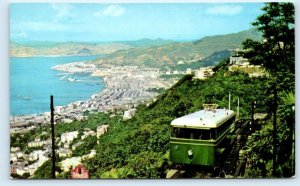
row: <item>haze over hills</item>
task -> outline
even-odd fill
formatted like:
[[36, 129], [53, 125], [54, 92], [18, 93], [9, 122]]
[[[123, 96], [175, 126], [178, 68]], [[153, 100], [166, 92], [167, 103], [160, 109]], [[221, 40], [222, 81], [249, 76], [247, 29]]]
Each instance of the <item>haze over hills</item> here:
[[68, 55], [85, 55], [106, 54], [110, 54], [116, 51], [120, 50], [124, 50], [135, 47], [147, 47], [158, 46], [173, 43], [175, 42], [171, 40], [166, 40], [158, 38], [159, 39], [144, 39], [133, 41], [123, 41], [101, 42], [61, 42], [39, 41], [24, 41], [20, 42], [10, 41], [10, 55], [13, 57], [23, 57], [42, 56], [63, 55], [61, 56]]
[[175, 42], [176, 41], [171, 40], [167, 40], [159, 38], [155, 39], [142, 39], [134, 41], [120, 41], [116, 43], [120, 43], [136, 47], [147, 47], [158, 46], [162, 45], [171, 44]]
[[205, 37], [199, 40], [192, 42], [177, 42], [170, 40], [166, 40], [158, 38], [153, 40], [149, 39], [143, 39], [135, 41], [95, 42], [97, 43], [85, 42], [66, 42], [62, 43], [56, 42], [38, 42], [40, 41], [18, 43], [11, 40], [10, 49], [10, 55], [14, 57], [50, 56], [81, 55], [85, 55], [108, 54], [108, 55], [97, 60], [95, 60], [95, 63], [103, 65], [138, 65], [154, 67], [174, 66], [178, 64], [187, 64], [194, 63], [213, 55], [215, 52], [224, 51], [229, 51], [237, 48], [241, 48], [241, 44], [246, 38], [257, 40], [261, 39], [261, 34], [253, 29], [231, 34]]
[[96, 63], [100, 64], [129, 65], [140, 65], [158, 67], [168, 66], [172, 66], [183, 63], [186, 64], [193, 63], [208, 57], [214, 53], [220, 51], [229, 50], [233, 50], [237, 48], [241, 48], [241, 43], [247, 39], [260, 40], [262, 35], [252, 28], [248, 30], [231, 34], [222, 35], [205, 37], [199, 40], [192, 42], [180, 42], [164, 45], [145, 48], [131, 48], [127, 50], [123, 50], [117, 51], [107, 56], [96, 61]]
[[44, 56], [55, 56], [78, 55], [88, 55], [105, 54], [109, 54], [119, 50], [130, 49], [132, 46], [120, 43], [92, 43], [70, 42], [63, 43], [51, 42], [33, 42], [22, 44], [11, 41], [10, 46], [10, 56], [15, 57], [21, 57]]

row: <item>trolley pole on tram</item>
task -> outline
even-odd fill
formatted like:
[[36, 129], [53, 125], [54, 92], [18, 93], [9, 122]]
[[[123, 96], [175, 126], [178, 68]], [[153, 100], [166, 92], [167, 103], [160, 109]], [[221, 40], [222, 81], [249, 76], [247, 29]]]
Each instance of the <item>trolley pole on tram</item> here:
[[50, 98], [50, 102], [51, 118], [51, 129], [52, 137], [51, 135], [52, 145], [52, 168], [51, 175], [52, 173], [52, 178], [55, 179], [55, 158], [56, 160], [55, 155], [55, 139], [54, 124], [54, 110], [53, 95], [51, 95]]

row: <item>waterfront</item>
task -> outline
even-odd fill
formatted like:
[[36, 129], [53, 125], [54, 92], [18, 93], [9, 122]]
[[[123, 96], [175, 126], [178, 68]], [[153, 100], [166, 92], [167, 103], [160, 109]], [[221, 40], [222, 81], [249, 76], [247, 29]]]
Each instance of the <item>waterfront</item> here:
[[72, 62], [85, 61], [96, 59], [99, 56], [67, 56], [65, 57], [47, 57], [11, 58], [10, 63], [10, 115], [19, 115], [40, 113], [49, 111], [49, 98], [51, 94], [55, 96], [55, 105], [66, 105], [75, 101], [88, 99], [92, 94], [97, 93], [104, 89], [103, 79], [100, 77], [92, 77], [88, 72], [82, 73], [64, 73], [50, 69], [53, 66]]
[[[154, 68], [139, 68], [136, 66], [130, 66], [118, 67], [112, 66], [100, 67], [93, 64], [80, 62], [73, 63], [68, 63], [51, 67], [51, 69], [63, 74], [74, 73], [74, 74], [81, 73], [91, 73], [89, 78], [103, 78], [106, 87], [101, 91], [90, 95], [87, 98], [80, 101], [78, 100], [72, 102], [68, 104], [62, 105], [55, 104], [56, 122], [63, 121], [61, 122], [68, 123], [74, 120], [80, 120], [84, 118], [84, 112], [102, 112], [111, 111], [117, 109], [128, 109], [136, 106], [140, 103], [148, 100], [149, 101], [154, 100], [158, 93], [151, 90], [159, 88], [164, 89], [170, 87], [175, 81], [173, 79], [165, 80], [159, 78], [160, 74], [159, 70]], [[45, 123], [49, 122], [49, 112], [37, 115], [31, 115], [15, 117], [11, 118], [11, 125], [13, 126], [31, 123]]]

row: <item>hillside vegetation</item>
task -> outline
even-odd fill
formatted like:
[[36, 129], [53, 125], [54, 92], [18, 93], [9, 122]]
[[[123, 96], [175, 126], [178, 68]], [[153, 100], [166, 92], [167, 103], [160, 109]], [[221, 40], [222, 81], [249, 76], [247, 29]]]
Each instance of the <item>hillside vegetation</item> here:
[[[92, 178], [164, 178], [168, 169], [171, 164], [168, 159], [168, 155], [170, 132], [170, 122], [176, 118], [201, 109], [203, 103], [218, 103], [220, 108], [228, 107], [228, 93], [231, 92], [232, 98], [232, 106], [235, 110], [238, 96], [240, 99], [240, 104], [241, 108], [240, 113], [242, 118], [250, 118], [251, 101], [256, 100], [262, 100], [262, 106], [269, 100], [266, 94], [260, 94], [266, 91], [265, 87], [266, 79], [262, 78], [256, 79], [249, 78], [247, 74], [239, 73], [232, 73], [227, 71], [228, 60], [221, 62], [217, 68], [218, 70], [214, 76], [207, 80], [192, 80], [192, 75], [185, 76], [176, 84], [164, 93], [159, 96], [157, 100], [148, 106], [142, 105], [138, 107], [135, 117], [127, 121], [122, 121], [120, 117], [116, 115], [113, 120], [109, 119], [109, 115], [101, 113], [92, 116], [86, 121], [79, 122], [79, 121], [69, 124], [58, 124], [60, 133], [64, 130], [78, 130], [86, 125], [94, 129], [98, 125], [102, 123], [110, 125], [109, 132], [99, 139], [99, 144], [86, 142], [88, 146], [83, 146], [75, 151], [85, 151], [82, 149], [97, 149], [97, 155], [93, 158], [84, 162], [84, 164], [90, 171]], [[44, 171], [40, 169], [36, 172]], [[259, 108], [264, 110], [267, 108]]]

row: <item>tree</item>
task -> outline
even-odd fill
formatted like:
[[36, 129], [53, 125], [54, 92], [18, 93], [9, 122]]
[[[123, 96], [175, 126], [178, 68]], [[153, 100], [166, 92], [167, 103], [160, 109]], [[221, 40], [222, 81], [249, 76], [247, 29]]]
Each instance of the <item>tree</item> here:
[[275, 2], [273, 3], [266, 3], [262, 9], [264, 12], [264, 14], [260, 15], [254, 23], [252, 23], [257, 29], [257, 30], [261, 32], [263, 37], [263, 41], [254, 41], [249, 39], [244, 42], [243, 46], [246, 51], [245, 56], [249, 58], [251, 63], [256, 64], [262, 65], [270, 72], [274, 79], [278, 83], [284, 81], [284, 82], [280, 88], [289, 89], [294, 89], [295, 59], [295, 23], [294, 19], [295, 9], [293, 3], [281, 3]]
[[[272, 164], [273, 164], [273, 176], [280, 177], [290, 177], [294, 175], [294, 163], [293, 142], [293, 125], [295, 116], [293, 111], [295, 88], [295, 24], [294, 19], [295, 9], [293, 3], [266, 3], [262, 9], [265, 14], [260, 15], [253, 24], [262, 34], [264, 38], [262, 42], [247, 39], [243, 44], [244, 49], [246, 50], [245, 57], [249, 58], [250, 62], [257, 65], [262, 65], [268, 70], [271, 75], [266, 85], [266, 90], [271, 92], [275, 89], [278, 91], [279, 99], [276, 103], [268, 103], [270, 111], [273, 107], [278, 104], [277, 112], [273, 111], [275, 124], [274, 125], [272, 131], [274, 143], [272, 154], [274, 157]], [[250, 159], [255, 156], [252, 167], [256, 167], [255, 171], [249, 172], [251, 177], [256, 177], [256, 171], [263, 170], [262, 172], [265, 172], [264, 176], [268, 176], [268, 170], [271, 170], [270, 165], [271, 160], [265, 155], [267, 153], [262, 150], [270, 144], [258, 143], [254, 146], [257, 151], [253, 153], [248, 154]], [[260, 141], [270, 141], [267, 135], [260, 135]], [[265, 134], [272, 133], [264, 126], [261, 131]], [[262, 170], [260, 165], [263, 161], [264, 165]], [[274, 127], [277, 126], [278, 130]], [[278, 113], [277, 117], [275, 113]]]
[[34, 176], [34, 178], [41, 179], [50, 179], [51, 177], [51, 169], [52, 163], [51, 165], [51, 160], [49, 160], [47, 161], [35, 171]]

